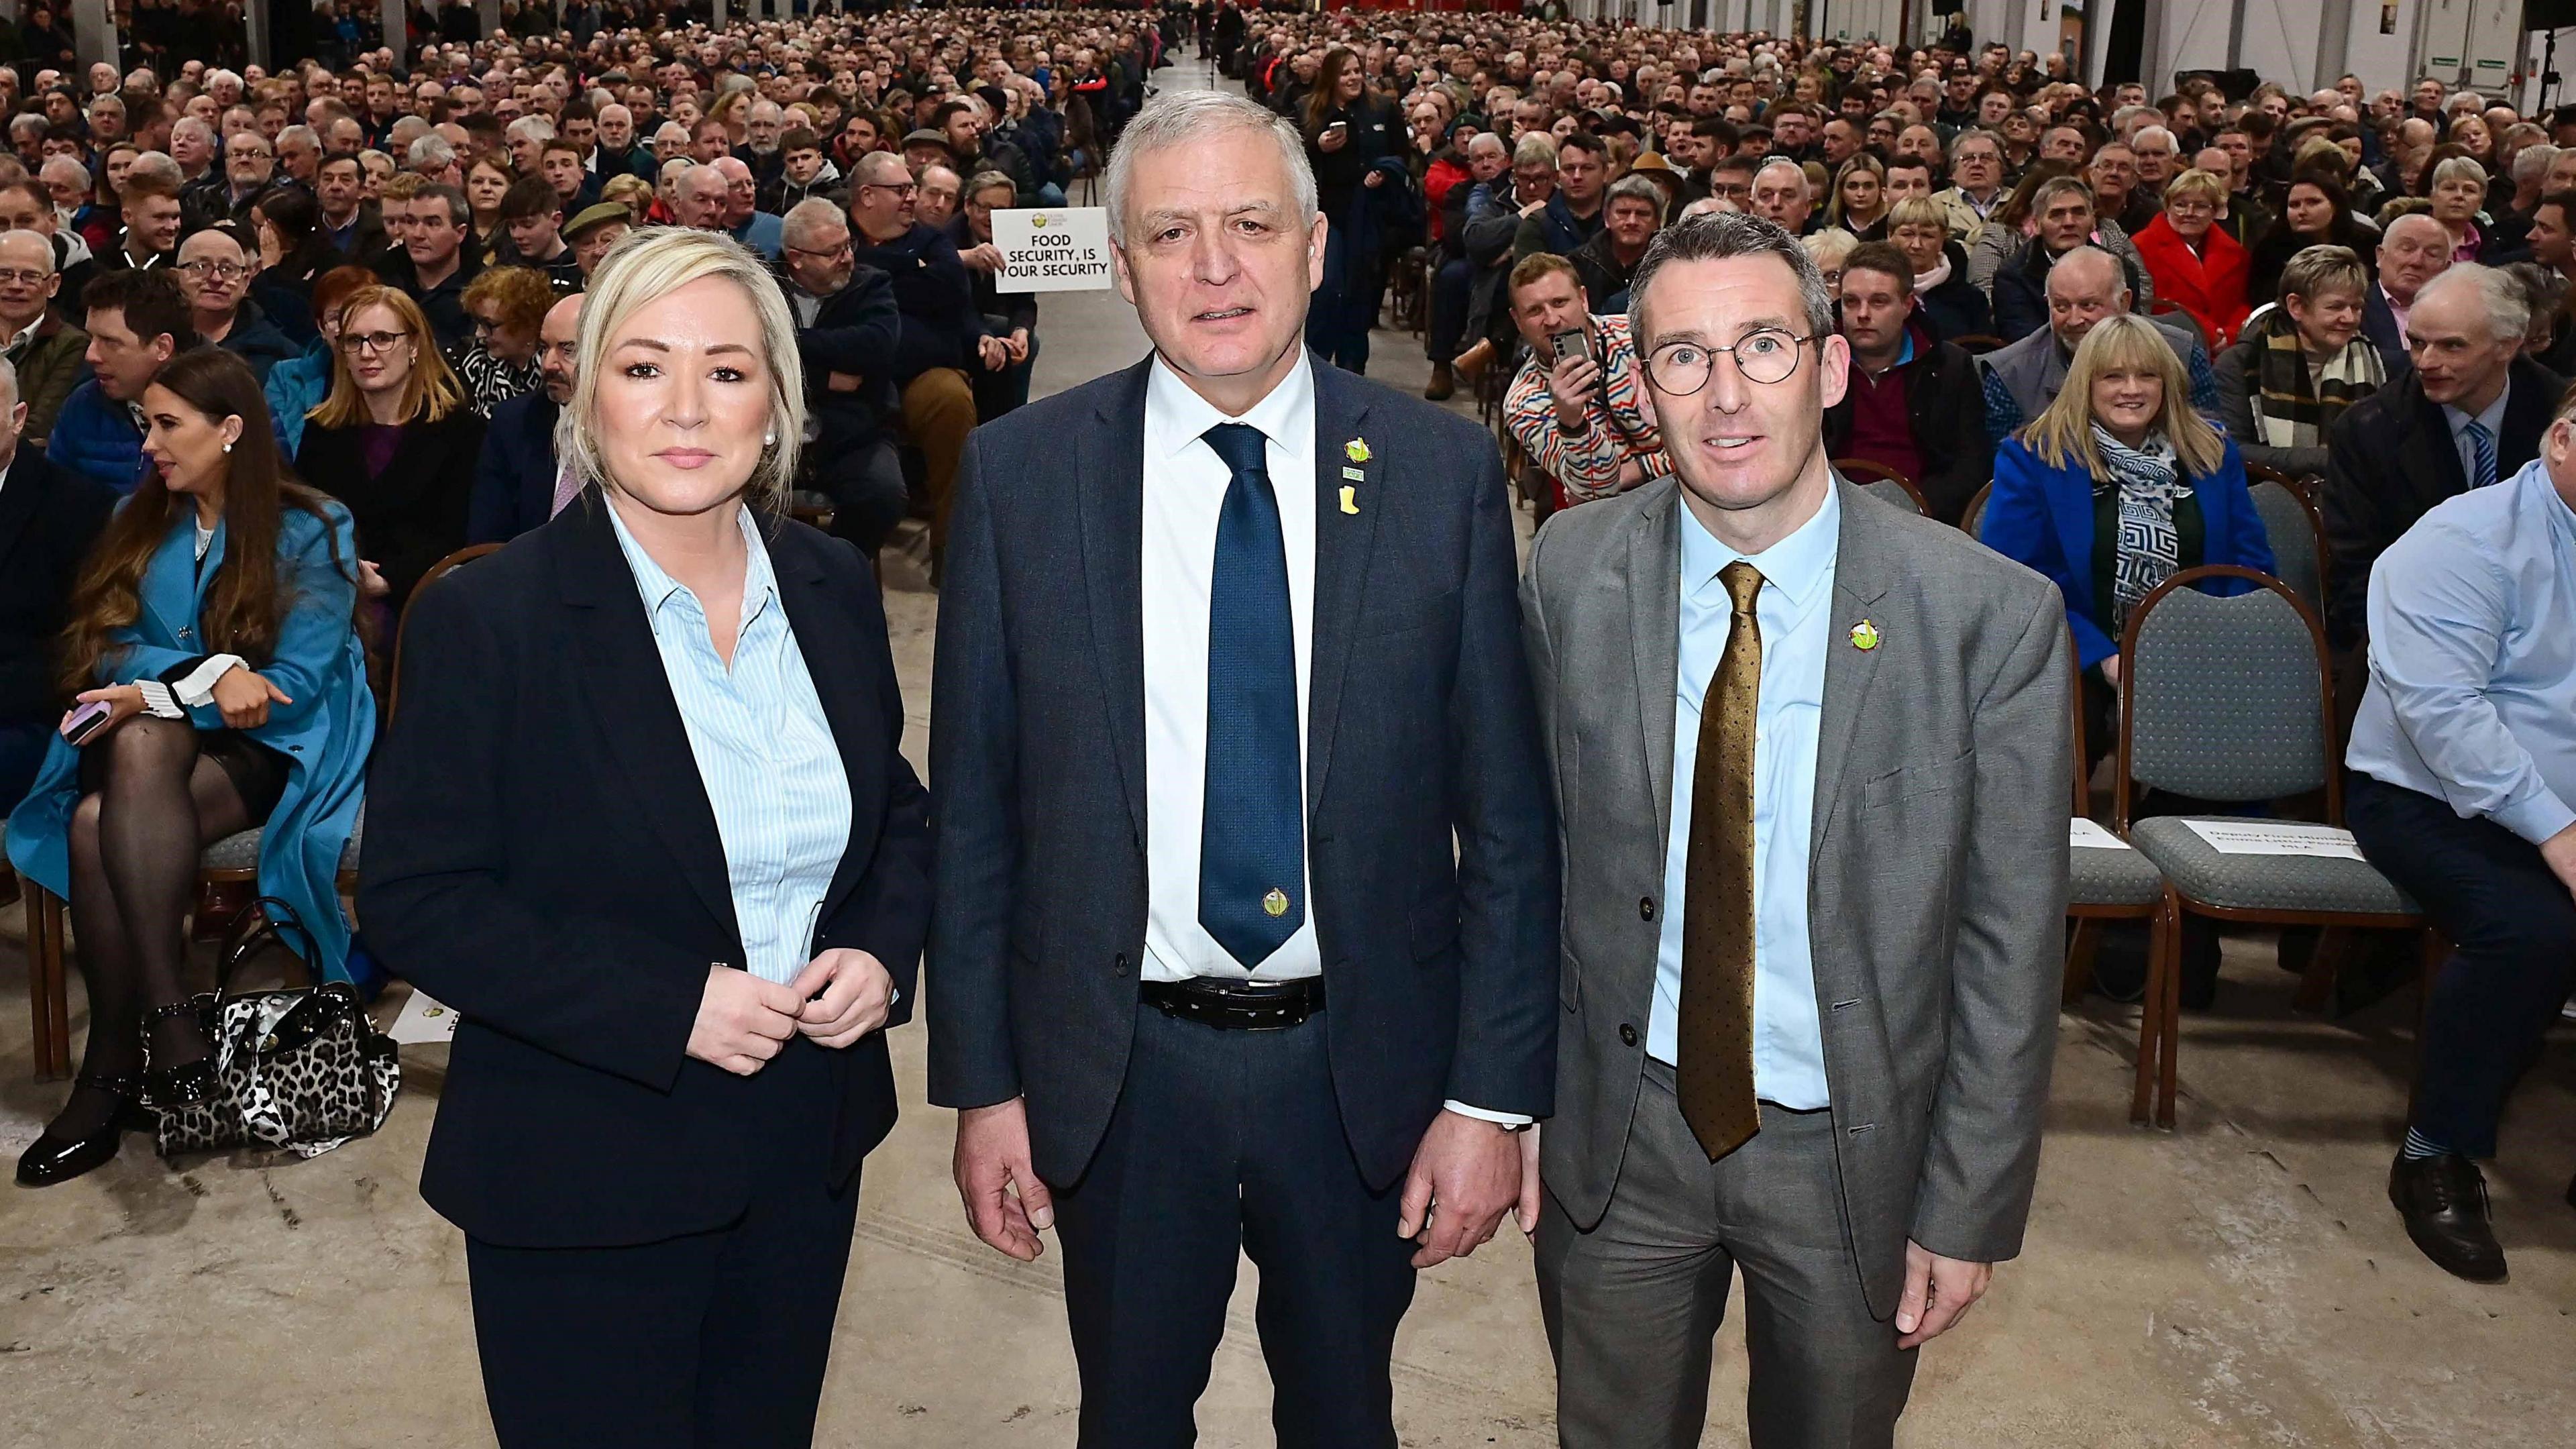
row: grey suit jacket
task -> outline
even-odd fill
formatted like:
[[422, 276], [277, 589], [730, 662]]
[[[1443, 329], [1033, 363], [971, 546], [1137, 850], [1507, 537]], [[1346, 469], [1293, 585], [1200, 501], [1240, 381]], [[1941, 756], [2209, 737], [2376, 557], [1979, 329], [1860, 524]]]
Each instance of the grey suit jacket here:
[[[1950, 528], [1877, 503], [1839, 480], [1843, 495], [1809, 865], [1811, 947], [1845, 1216], [1872, 1312], [1891, 1316], [1902, 1284], [1906, 1239], [1947, 1257], [1992, 1263], [2017, 1255], [2031, 1197], [2053, 1048], [2067, 882], [2066, 787], [2071, 774], [2070, 671], [2062, 601], [2045, 579]], [[1522, 585], [1524, 623], [1559, 808], [1565, 887], [1557, 1112], [1542, 1136], [1543, 1180], [1578, 1227], [1599, 1222], [1616, 1188], [1644, 1066], [1671, 812], [1679, 586], [1679, 493], [1671, 479], [1556, 514], [1536, 539]], [[1881, 641], [1863, 651], [1848, 636], [1866, 618]]]

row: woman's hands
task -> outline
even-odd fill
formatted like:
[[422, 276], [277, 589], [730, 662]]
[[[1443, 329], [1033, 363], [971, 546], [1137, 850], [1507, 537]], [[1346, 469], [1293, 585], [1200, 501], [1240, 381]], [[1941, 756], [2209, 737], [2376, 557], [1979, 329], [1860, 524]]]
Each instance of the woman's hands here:
[[358, 590], [362, 597], [375, 598], [387, 597], [390, 593], [390, 587], [376, 563], [362, 558], [359, 562]]
[[[76, 695], [76, 705], [104, 701], [112, 707], [109, 717], [90, 737], [94, 738], [111, 730], [143, 711], [144, 705], [140, 688], [132, 684], [121, 684], [84, 691]], [[67, 729], [76, 710], [65, 713], [58, 725], [58, 732]]]
[[229, 728], [252, 729], [266, 724], [272, 704], [292, 704], [293, 700], [262, 675], [238, 665], [225, 672], [216, 682], [212, 691], [213, 702]]
[[859, 949], [831, 949], [818, 954], [792, 983], [781, 985], [730, 967], [712, 966], [685, 1054], [743, 1077], [756, 1074], [799, 1032], [828, 1048], [845, 1048], [886, 1024], [895, 994], [890, 974], [876, 956]]

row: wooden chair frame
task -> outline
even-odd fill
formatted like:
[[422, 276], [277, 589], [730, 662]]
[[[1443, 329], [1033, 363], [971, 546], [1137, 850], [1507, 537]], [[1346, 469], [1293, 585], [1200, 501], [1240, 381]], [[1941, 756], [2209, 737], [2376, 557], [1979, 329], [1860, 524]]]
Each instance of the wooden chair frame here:
[[[2144, 1120], [2152, 1096], [2157, 1127], [2173, 1128], [2178, 1066], [2181, 925], [2187, 916], [2258, 924], [2423, 930], [2428, 924], [2420, 914], [2277, 910], [2222, 907], [2185, 895], [2168, 879], [2161, 911], [2170, 926], [2159, 946], [2151, 947], [2141, 1049], [2133, 1091], [2132, 1120]], [[2141, 625], [2168, 594], [2214, 578], [2240, 578], [2277, 595], [2295, 611], [2308, 630], [2319, 679], [2326, 823], [2341, 828], [2343, 815], [2332, 680], [2322, 628], [2316, 615], [2287, 585], [2267, 574], [2234, 565], [2207, 565], [2176, 573], [2150, 593], [2130, 615], [2122, 641], [2121, 658], [2133, 661]], [[2124, 666], [2120, 686], [2121, 704], [2115, 790], [2115, 829], [2125, 840], [2131, 832], [2134, 669]], [[2440, 958], [2427, 933], [2425, 981]], [[2152, 1076], [2144, 1032], [2152, 1031], [2155, 1046]], [[2324, 970], [2331, 981], [2331, 959], [2312, 963], [2311, 971]], [[2326, 957], [2326, 942], [2320, 941], [2318, 956]]]
[[1838, 458], [1831, 460], [1831, 466], [1847, 479], [1856, 483], [1891, 481], [1897, 483], [1913, 502], [1919, 515], [1928, 518], [1932, 517], [1927, 500], [1916, 482], [1899, 471], [1882, 464], [1859, 458]]

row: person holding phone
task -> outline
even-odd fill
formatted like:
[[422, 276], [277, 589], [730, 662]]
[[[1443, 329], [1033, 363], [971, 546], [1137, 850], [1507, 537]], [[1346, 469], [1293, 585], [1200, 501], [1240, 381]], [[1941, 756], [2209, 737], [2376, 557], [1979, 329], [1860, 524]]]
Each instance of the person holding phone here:
[[809, 1443], [852, 1238], [859, 1164], [897, 1115], [885, 1029], [908, 1020], [931, 906], [927, 794], [899, 751], [905, 721], [876, 582], [856, 549], [782, 516], [802, 441], [807, 400], [793, 314], [762, 261], [723, 233], [655, 228], [618, 244], [581, 311], [575, 380], [557, 427], [558, 452], [585, 490], [548, 523], [420, 590], [406, 636], [396, 722], [379, 761], [359, 901], [372, 944], [390, 968], [462, 1014], [420, 1182], [423, 1199], [463, 1231], [486, 1398], [501, 1445]]
[[1306, 337], [1308, 348], [1348, 371], [1365, 373], [1369, 352], [1369, 333], [1384, 287], [1383, 239], [1390, 226], [1417, 217], [1413, 186], [1405, 155], [1406, 138], [1392, 104], [1371, 89], [1358, 54], [1344, 45], [1327, 51], [1299, 115], [1320, 209], [1328, 221], [1324, 275], [1308, 309]]
[[1529, 351], [1504, 400], [1507, 425], [1553, 486], [1554, 496], [1543, 502], [1544, 511], [1625, 492], [1671, 471], [1661, 436], [1646, 406], [1626, 316], [1595, 316], [1574, 262], [1553, 253], [1539, 252], [1518, 262], [1508, 278], [1511, 315]]
[[7, 852], [18, 871], [68, 901], [91, 1024], [75, 1086], [65, 1106], [17, 1163], [18, 1182], [37, 1187], [67, 1181], [112, 1159], [135, 1109], [203, 1101], [215, 1090], [212, 1044], [185, 1002], [186, 916], [193, 902], [201, 849], [219, 839], [261, 825], [258, 893], [286, 901], [320, 953], [306, 965], [316, 978], [345, 979], [349, 932], [337, 898], [335, 872], [358, 815], [376, 716], [356, 614], [359, 563], [348, 510], [287, 475], [258, 382], [246, 362], [222, 350], [195, 349], [168, 362], [141, 395], [147, 468], [135, 491], [105, 527], [71, 595], [61, 690], [73, 700], [26, 799], [8, 819]]

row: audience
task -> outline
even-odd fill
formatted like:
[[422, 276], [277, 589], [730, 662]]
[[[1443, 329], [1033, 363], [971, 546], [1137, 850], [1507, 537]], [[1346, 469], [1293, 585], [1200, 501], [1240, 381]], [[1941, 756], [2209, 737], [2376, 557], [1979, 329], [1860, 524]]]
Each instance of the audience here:
[[934, 569], [943, 551], [954, 477], [967, 435], [977, 421], [969, 368], [981, 368], [986, 336], [981, 316], [974, 309], [972, 285], [954, 244], [942, 232], [918, 222], [914, 215], [915, 183], [899, 157], [879, 151], [863, 158], [855, 170], [848, 212], [857, 262], [889, 277], [903, 321], [892, 367], [908, 435], [923, 452], [932, 525]]
[[2198, 323], [2215, 351], [2229, 346], [2250, 308], [2245, 297], [2249, 262], [2245, 248], [2214, 224], [2227, 196], [2224, 183], [2208, 173], [2195, 170], [2178, 175], [2163, 191], [2163, 212], [2133, 240], [2160, 297], [2178, 305]]
[[340, 312], [347, 299], [359, 291], [380, 284], [374, 272], [363, 266], [343, 264], [317, 277], [312, 295], [317, 334], [300, 355], [271, 367], [263, 390], [277, 430], [282, 455], [292, 457], [299, 448], [308, 416], [329, 394], [337, 365]]
[[1986, 484], [1992, 461], [1977, 370], [1967, 352], [1936, 337], [1915, 303], [1913, 266], [1901, 250], [1881, 241], [1860, 246], [1843, 263], [1837, 287], [1842, 331], [1851, 351], [1843, 399], [1824, 411], [1824, 444], [1832, 459], [1857, 458], [1892, 469], [1917, 487], [1932, 517], [1956, 525], [1976, 492]]
[[1925, 321], [1936, 338], [1947, 343], [1964, 336], [1989, 336], [1993, 325], [1991, 307], [1984, 294], [1967, 280], [1965, 250], [1949, 236], [1949, 214], [1935, 202], [1920, 197], [1896, 201], [1888, 215], [1889, 240], [1905, 254], [1913, 271], [1913, 293]]
[[[1009, 177], [998, 171], [985, 171], [967, 184], [963, 208], [953, 233], [967, 262], [975, 306], [987, 332], [981, 346], [982, 369], [972, 374], [979, 421], [989, 422], [1027, 404], [1037, 351], [1038, 293], [1000, 291], [999, 254], [993, 239], [992, 211], [1017, 206], [1017, 194]], [[993, 265], [977, 264], [987, 258]]]
[[192, 232], [181, 245], [175, 272], [180, 289], [189, 304], [191, 326], [199, 341], [241, 356], [262, 383], [272, 366], [296, 355], [299, 350], [248, 297], [248, 285], [255, 267], [232, 223], [226, 222]]
[[504, 543], [547, 522], [572, 496], [571, 482], [556, 455], [555, 429], [576, 381], [579, 323], [584, 294], [576, 293], [551, 302], [538, 328], [536, 353], [542, 384], [535, 390], [501, 402], [491, 409], [469, 508], [466, 543]]
[[485, 427], [435, 343], [427, 318], [406, 293], [382, 285], [354, 293], [343, 305], [332, 390], [311, 414], [295, 461], [295, 472], [346, 503], [355, 521], [359, 552], [375, 574], [368, 591], [397, 613], [432, 563], [464, 545], [473, 484]]
[[531, 178], [513, 183], [504, 193], [499, 208], [499, 222], [506, 234], [516, 266], [535, 270], [560, 291], [578, 290], [584, 283], [574, 252], [562, 234], [566, 214], [557, 190], [543, 180]]
[[1631, 174], [1610, 185], [1603, 203], [1603, 228], [1569, 255], [1588, 295], [1602, 299], [1597, 304], [1604, 313], [1626, 313], [1628, 283], [1654, 235], [1664, 222], [1665, 197], [1661, 189], [1642, 174]]
[[190, 323], [190, 306], [168, 269], [111, 271], [92, 281], [84, 296], [88, 345], [84, 358], [93, 376], [70, 392], [47, 439], [47, 455], [59, 466], [95, 478], [121, 494], [133, 492], [141, 473], [143, 430], [137, 418], [143, 395], [163, 366], [198, 342]]
[[796, 326], [795, 341], [804, 372], [806, 436], [801, 454], [809, 485], [833, 501], [833, 533], [854, 542], [871, 560], [906, 510], [908, 492], [888, 427], [899, 411], [894, 365], [902, 323], [896, 290], [884, 270], [857, 262], [847, 214], [829, 200], [814, 198], [798, 203], [783, 220], [782, 256], [776, 270]]
[[2363, 333], [2381, 353], [2388, 376], [2396, 377], [2411, 365], [2406, 323], [2413, 303], [2422, 287], [2452, 263], [2447, 238], [2439, 223], [2423, 213], [2406, 213], [2388, 223], [2376, 250], [2377, 285], [2366, 294]]
[[70, 596], [61, 687], [80, 702], [106, 704], [105, 724], [78, 742], [54, 733], [31, 793], [7, 821], [7, 850], [15, 869], [68, 901], [91, 1025], [70, 1099], [17, 1162], [21, 1185], [48, 1186], [88, 1172], [116, 1155], [128, 1109], [202, 1103], [219, 1088], [211, 1040], [187, 999], [187, 925], [205, 845], [259, 826], [258, 892], [301, 925], [319, 956], [307, 963], [316, 979], [345, 979], [349, 934], [334, 880], [359, 810], [375, 715], [354, 608], [359, 575], [347, 511], [287, 476], [251, 370], [233, 354], [201, 348], [167, 363], [141, 395], [151, 466], [100, 537]]
[[88, 334], [65, 321], [54, 303], [64, 280], [55, 268], [53, 250], [41, 235], [30, 230], [0, 234], [0, 335], [8, 338], [0, 356], [12, 365], [11, 397], [27, 411], [13, 430], [12, 448], [24, 442], [41, 452], [68, 397], [87, 375]]
[[[2051, 271], [2047, 285], [2048, 320], [2045, 329], [1977, 358], [1983, 385], [1989, 438], [2000, 440], [2014, 435], [2026, 421], [2037, 417], [2056, 399], [2076, 348], [2094, 325], [2107, 317], [2131, 313], [2133, 299], [2118, 261], [2106, 252], [2088, 246], [2068, 255]], [[2218, 401], [2213, 368], [2194, 328], [2146, 316], [2184, 363], [2192, 406], [2207, 418], [2218, 415]]]
[[[54, 683], [57, 641], [67, 621], [68, 602], [77, 572], [115, 503], [116, 494], [99, 481], [53, 466], [25, 435], [29, 406], [18, 397], [18, 371], [0, 358], [0, 556], [9, 562], [0, 572], [0, 818], [28, 794], [62, 713]], [[16, 264], [11, 238], [0, 238], [0, 270]], [[0, 298], [11, 284], [0, 281]]]
[[544, 318], [558, 296], [543, 273], [525, 264], [487, 268], [467, 288], [462, 299], [473, 324], [473, 340], [453, 357], [453, 366], [474, 410], [488, 419], [497, 404], [532, 392], [542, 384], [538, 336]]
[[[2368, 682], [2351, 735], [2345, 817], [2366, 858], [2415, 899], [2454, 950], [2432, 985], [2417, 1032], [2419, 1069], [2406, 1135], [2389, 1175], [2389, 1194], [2411, 1239], [2437, 1266], [2472, 1282], [2501, 1281], [2508, 1271], [2476, 1159], [2497, 1155], [2500, 1112], [2576, 982], [2576, 694], [2567, 641], [2576, 636], [2576, 595], [2565, 586], [2576, 551], [2569, 522], [2576, 495], [2576, 393], [2553, 399], [2537, 456], [2493, 485], [2436, 504], [2378, 557], [2367, 587]], [[2466, 283], [2419, 304], [2419, 316], [2445, 293], [2476, 294]]]
[[1515, 264], [1509, 277], [1511, 316], [1528, 353], [1505, 395], [1504, 414], [1513, 435], [1551, 485], [1552, 506], [1611, 496], [1668, 473], [1670, 461], [1646, 397], [1642, 367], [1625, 314], [1594, 315], [1576, 266], [1561, 256], [1541, 251]]
[[483, 269], [476, 247], [468, 247], [470, 214], [466, 196], [453, 186], [428, 183], [403, 204], [407, 223], [400, 248], [387, 251], [373, 266], [386, 284], [399, 289], [427, 316], [438, 348], [460, 347], [470, 335], [471, 323], [462, 300], [464, 290]]
[[[1992, 297], [1997, 333], [2007, 341], [2019, 340], [2046, 327], [2050, 313], [2045, 282], [2058, 261], [2075, 249], [2095, 245], [2118, 260], [2131, 294], [2152, 298], [2146, 275], [2125, 251], [2131, 246], [2124, 238], [2116, 247], [2109, 239], [2115, 228], [2097, 228], [2089, 190], [2081, 180], [2061, 176], [2048, 179], [2033, 190], [2030, 201], [2031, 236], [1993, 273]], [[2097, 230], [2106, 234], [2096, 241]]]

